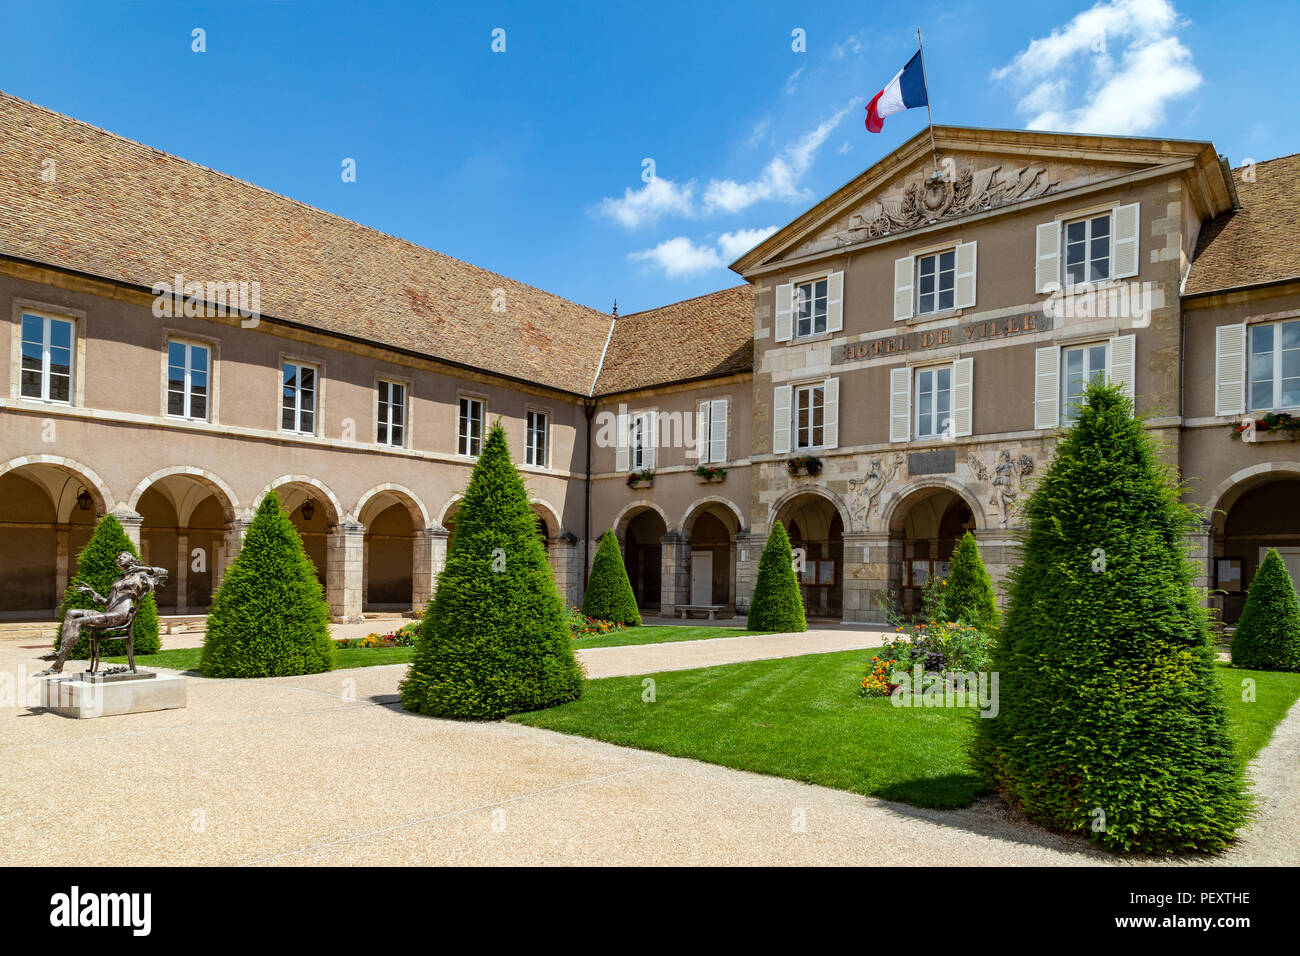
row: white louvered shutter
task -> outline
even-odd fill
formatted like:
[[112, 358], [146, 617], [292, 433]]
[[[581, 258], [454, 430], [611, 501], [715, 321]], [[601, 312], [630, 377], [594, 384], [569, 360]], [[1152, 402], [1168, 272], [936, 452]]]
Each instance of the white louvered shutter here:
[[889, 408], [890, 422], [889, 441], [894, 442], [907, 442], [910, 438], [911, 410], [911, 368], [904, 367], [890, 370], [890, 404]]
[[1059, 426], [1059, 399], [1060, 391], [1059, 374], [1060, 350], [1056, 345], [1037, 349], [1035, 355], [1034, 405], [1034, 429], [1053, 429]]
[[1057, 221], [1039, 224], [1036, 229], [1036, 291], [1040, 293], [1048, 292], [1060, 284], [1060, 226]]
[[1108, 369], [1110, 381], [1122, 387], [1129, 398], [1135, 401], [1136, 335], [1131, 334], [1110, 338], [1109, 343]]
[[956, 248], [955, 303], [955, 308], [974, 308], [976, 300], [977, 241], [960, 243]]
[[973, 358], [962, 358], [954, 361], [952, 367], [952, 437], [964, 437], [972, 434], [973, 414]]
[[643, 413], [643, 469], [652, 469], [656, 468], [657, 422], [657, 412], [652, 411]]
[[786, 283], [777, 286], [775, 292], [775, 306], [774, 337], [776, 342], [789, 342], [792, 338], [793, 332], [794, 287], [793, 283]]
[[616, 470], [620, 472], [628, 472], [630, 468], [630, 453], [629, 438], [630, 418], [625, 410], [621, 409], [617, 416], [616, 425]]
[[827, 331], [831, 333], [838, 332], [843, 329], [843, 299], [844, 273], [842, 271], [829, 273], [827, 284]]
[[913, 257], [909, 256], [895, 260], [894, 275], [894, 321], [906, 320], [913, 315], [914, 261]]
[[784, 454], [790, 452], [791, 413], [792, 385], [783, 385], [775, 387], [773, 405], [773, 454]]
[[1125, 278], [1135, 276], [1139, 273], [1139, 257], [1140, 203], [1134, 203], [1116, 207], [1112, 213], [1112, 231], [1111, 278]]
[[839, 381], [838, 377], [825, 380], [824, 389], [823, 448], [838, 448], [838, 407]]
[[1215, 415], [1243, 415], [1246, 410], [1245, 392], [1247, 331], [1245, 323], [1217, 327], [1215, 337]]
[[697, 404], [696, 438], [693, 456], [702, 462], [708, 461], [710, 435], [709, 418], [710, 402], [706, 400]]
[[711, 402], [709, 421], [709, 462], [726, 462], [727, 455], [728, 400], [724, 399], [716, 399]]

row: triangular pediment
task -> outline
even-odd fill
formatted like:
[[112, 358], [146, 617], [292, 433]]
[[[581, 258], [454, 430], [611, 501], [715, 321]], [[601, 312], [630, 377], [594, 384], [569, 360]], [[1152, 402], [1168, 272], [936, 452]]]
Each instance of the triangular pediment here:
[[740, 272], [870, 240], [883, 239], [933, 225], [1023, 204], [1059, 193], [1084, 189], [1136, 172], [1188, 161], [1218, 168], [1212, 144], [1205, 142], [944, 127], [935, 127], [933, 145], [926, 129], [746, 254], [731, 267]]

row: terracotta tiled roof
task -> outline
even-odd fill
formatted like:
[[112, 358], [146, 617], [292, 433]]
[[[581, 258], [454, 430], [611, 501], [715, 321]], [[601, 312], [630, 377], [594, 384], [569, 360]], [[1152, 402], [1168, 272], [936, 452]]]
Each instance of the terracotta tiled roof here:
[[[1192, 267], [1184, 292], [1189, 295], [1300, 277], [1300, 246], [1295, 237], [1300, 217], [1300, 153], [1286, 156], [1233, 170], [1233, 178], [1241, 208], [1224, 214], [1205, 225], [1200, 234]], [[1245, 178], [1248, 169], [1253, 173], [1253, 183]]]
[[596, 390], [599, 395], [752, 370], [754, 306], [752, 286], [744, 284], [677, 303], [624, 316], [617, 320]]
[[[359, 338], [584, 395], [590, 390], [609, 331], [610, 316], [417, 245], [401, 240], [0, 93], [0, 253], [148, 288], [179, 273], [187, 280], [220, 282], [259, 281], [262, 315]], [[491, 311], [495, 289], [505, 290], [505, 313]], [[46, 182], [41, 175], [45, 159], [54, 159], [55, 182]]]

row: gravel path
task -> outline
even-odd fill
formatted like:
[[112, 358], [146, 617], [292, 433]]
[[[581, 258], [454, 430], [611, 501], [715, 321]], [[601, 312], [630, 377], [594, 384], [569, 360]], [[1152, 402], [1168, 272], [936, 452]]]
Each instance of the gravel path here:
[[[847, 793], [504, 723], [459, 723], [409, 715], [394, 703], [403, 665], [258, 681], [189, 680], [188, 709], [79, 722], [13, 705], [0, 707], [0, 864], [565, 864], [1022, 864], [1083, 865], [1114, 862], [1078, 841], [1025, 826], [994, 799], [962, 811], [926, 811]], [[1300, 706], [1289, 715], [1256, 767], [1264, 808], [1260, 821], [1223, 863], [1296, 862], [1298, 788], [1293, 769], [1300, 751]], [[699, 645], [748, 641], [746, 653], [778, 657], [763, 637], [674, 644], [682, 657], [722, 653]], [[41, 666], [15, 643], [0, 644], [0, 673], [33, 672]], [[668, 650], [643, 648], [601, 649], [597, 658], [615, 668]]]

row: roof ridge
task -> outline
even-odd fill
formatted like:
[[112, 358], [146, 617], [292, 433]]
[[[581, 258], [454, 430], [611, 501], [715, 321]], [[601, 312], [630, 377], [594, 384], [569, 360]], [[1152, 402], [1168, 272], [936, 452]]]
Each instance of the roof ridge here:
[[619, 321], [677, 306], [684, 305], [702, 299], [709, 298], [727, 292], [732, 292], [742, 288], [750, 288], [752, 284], [746, 281], [737, 284], [688, 298], [674, 301], [658, 306], [619, 316]]
[[122, 135], [14, 95], [0, 88], [0, 98], [31, 108], [139, 149], [144, 149], [245, 187], [251, 188], [279, 200], [286, 201], [313, 213], [325, 216], [346, 224], [463, 265], [488, 275], [504, 279], [515, 284], [558, 299], [605, 318], [607, 314], [596, 309], [537, 286], [514, 279], [501, 272], [483, 267], [400, 236], [395, 235], [275, 191], [255, 183]]

